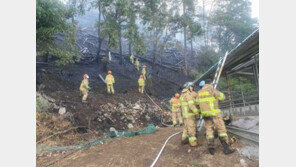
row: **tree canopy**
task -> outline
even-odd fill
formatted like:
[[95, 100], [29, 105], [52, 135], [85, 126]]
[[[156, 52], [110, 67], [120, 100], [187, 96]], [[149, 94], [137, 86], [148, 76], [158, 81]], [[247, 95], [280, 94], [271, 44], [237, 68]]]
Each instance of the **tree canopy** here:
[[81, 55], [75, 44], [76, 42], [76, 25], [68, 21], [68, 19], [72, 18], [73, 14], [73, 9], [69, 8], [58, 0], [37, 0], [36, 5], [36, 46], [37, 56], [51, 56], [57, 58], [56, 63], [58, 65], [64, 65], [72, 63], [78, 61]]

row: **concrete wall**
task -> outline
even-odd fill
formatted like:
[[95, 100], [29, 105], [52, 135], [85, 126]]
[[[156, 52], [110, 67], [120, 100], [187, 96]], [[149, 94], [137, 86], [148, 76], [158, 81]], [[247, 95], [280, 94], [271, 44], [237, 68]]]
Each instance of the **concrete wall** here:
[[255, 105], [253, 105], [241, 107], [234, 108], [222, 109], [222, 111], [223, 115], [227, 115], [231, 114], [237, 116], [258, 116], [259, 114], [259, 104]]

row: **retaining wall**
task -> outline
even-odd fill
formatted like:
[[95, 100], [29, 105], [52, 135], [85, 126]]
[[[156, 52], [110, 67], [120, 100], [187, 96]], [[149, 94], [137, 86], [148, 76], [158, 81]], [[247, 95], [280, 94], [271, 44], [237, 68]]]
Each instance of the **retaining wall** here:
[[255, 104], [257, 105], [252, 105], [240, 107], [233, 108], [223, 109], [222, 110], [223, 115], [227, 115], [231, 114], [235, 116], [258, 116], [259, 114], [259, 104]]

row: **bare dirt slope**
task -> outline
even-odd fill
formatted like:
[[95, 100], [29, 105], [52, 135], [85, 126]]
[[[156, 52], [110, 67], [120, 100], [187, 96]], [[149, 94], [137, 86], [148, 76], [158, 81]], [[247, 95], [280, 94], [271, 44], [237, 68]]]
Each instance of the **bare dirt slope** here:
[[[78, 167], [84, 166], [87, 167], [120, 166], [124, 167], [128, 166], [137, 167], [143, 166], [144, 167], [150, 166], [155, 158], [166, 139], [172, 134], [182, 130], [182, 126], [177, 128], [160, 128], [156, 133], [128, 138], [123, 138], [111, 140], [102, 145], [98, 145], [85, 150], [78, 151], [62, 159], [58, 158], [54, 158], [44, 161], [40, 158], [37, 162], [37, 166], [45, 166], [51, 162], [61, 159], [51, 166], [67, 167], [65, 166]], [[236, 152], [230, 155], [225, 155], [222, 151], [222, 149], [218, 141], [216, 141], [217, 148], [214, 157], [207, 152], [205, 137], [200, 135], [198, 140], [199, 144], [198, 147], [191, 147], [188, 145], [183, 146], [180, 142], [181, 134], [179, 134], [171, 139], [164, 150], [164, 151], [156, 165], [157, 167], [164, 166], [174, 167], [181, 166], [189, 166], [212, 167], [223, 166], [228, 167], [232, 166], [236, 167], [245, 166], [240, 163], [241, 159], [244, 159], [248, 167], [254, 167], [259, 166], [259, 163], [245, 158], [240, 155]], [[240, 143], [234, 143], [233, 148], [241, 148]]]

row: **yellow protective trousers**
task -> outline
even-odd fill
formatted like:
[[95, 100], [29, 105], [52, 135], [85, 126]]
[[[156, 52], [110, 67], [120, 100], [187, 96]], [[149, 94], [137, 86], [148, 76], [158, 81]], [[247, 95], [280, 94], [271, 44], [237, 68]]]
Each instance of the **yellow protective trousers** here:
[[184, 118], [184, 127], [182, 137], [182, 141], [186, 140], [186, 138], [189, 138], [189, 142], [190, 146], [195, 146], [197, 145], [196, 130], [196, 120], [195, 116], [189, 116], [191, 117]]
[[113, 84], [107, 84], [107, 91], [110, 95], [110, 93], [114, 94], [114, 91]]
[[144, 92], [145, 85], [141, 86], [139, 86], [139, 92], [143, 94]]
[[178, 124], [176, 123], [183, 124], [183, 120], [181, 115], [181, 111], [176, 111], [178, 112], [172, 112], [172, 117], [173, 125], [174, 125]]
[[[226, 128], [222, 117], [221, 113], [219, 113], [215, 116], [208, 117], [204, 117], [205, 122], [206, 134], [206, 138], [208, 141], [212, 139], [214, 139], [214, 127], [217, 130], [219, 138], [220, 137], [225, 138], [225, 140], [228, 144], [228, 137]], [[208, 144], [212, 144], [210, 143], [208, 142]]]
[[88, 96], [88, 90], [86, 89], [82, 89], [81, 91], [83, 95], [82, 98], [83, 101], [87, 101], [86, 100]]

